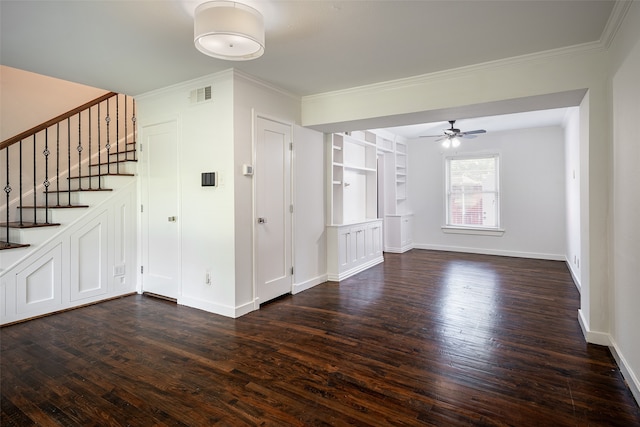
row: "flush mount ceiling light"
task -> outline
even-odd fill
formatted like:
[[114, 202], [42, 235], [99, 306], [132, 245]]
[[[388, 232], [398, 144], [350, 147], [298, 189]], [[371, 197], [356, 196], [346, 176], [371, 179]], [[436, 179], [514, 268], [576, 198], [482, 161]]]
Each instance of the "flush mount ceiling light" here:
[[240, 61], [258, 58], [264, 53], [265, 42], [264, 29], [264, 21], [260, 12], [253, 8], [244, 4], [230, 1], [210, 1], [201, 4], [195, 9], [194, 26], [194, 42], [197, 49], [206, 55], [220, 59]]

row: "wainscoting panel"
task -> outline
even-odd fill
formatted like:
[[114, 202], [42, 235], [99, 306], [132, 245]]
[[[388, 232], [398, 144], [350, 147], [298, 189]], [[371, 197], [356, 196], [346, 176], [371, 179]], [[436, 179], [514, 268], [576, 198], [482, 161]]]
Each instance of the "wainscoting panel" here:
[[135, 280], [135, 254], [136, 240], [135, 223], [136, 219], [135, 200], [135, 194], [130, 193], [119, 199], [114, 205], [114, 214], [113, 219], [114, 225], [113, 236], [114, 234], [113, 247], [113, 289], [117, 291], [130, 289], [131, 285]]
[[61, 288], [62, 280], [61, 262], [62, 246], [57, 245], [43, 255], [25, 268], [16, 275], [16, 294], [17, 299], [16, 309], [17, 313], [27, 313], [36, 315], [61, 304], [62, 298]]
[[108, 264], [108, 211], [104, 210], [98, 217], [96, 221], [92, 221], [71, 235], [71, 275], [70, 300], [75, 301], [108, 293], [108, 274], [107, 270]]

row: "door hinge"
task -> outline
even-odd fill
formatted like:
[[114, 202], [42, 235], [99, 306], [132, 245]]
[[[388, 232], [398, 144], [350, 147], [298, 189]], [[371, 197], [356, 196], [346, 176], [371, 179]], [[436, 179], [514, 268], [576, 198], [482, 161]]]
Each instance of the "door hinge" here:
[[144, 212], [144, 208], [142, 204], [141, 207], [141, 208], [140, 212], [143, 213]]
[[292, 265], [290, 272], [291, 270], [291, 275], [295, 274], [294, 273], [294, 268]]
[[144, 151], [143, 150], [143, 144], [141, 143], [139, 144], [140, 152]]
[[141, 266], [140, 271], [141, 274], [143, 274], [144, 270], [144, 268], [145, 267]]
[[289, 150], [292, 151], [293, 151], [293, 144], [291, 141], [289, 144]]
[[290, 213], [293, 213], [294, 211], [294, 209], [293, 204], [290, 204]]

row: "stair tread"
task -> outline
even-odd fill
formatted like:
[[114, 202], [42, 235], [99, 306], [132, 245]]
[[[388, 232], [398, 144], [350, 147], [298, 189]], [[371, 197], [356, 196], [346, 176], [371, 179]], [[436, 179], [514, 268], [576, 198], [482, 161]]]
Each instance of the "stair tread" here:
[[[9, 222], [8, 225], [11, 228], [18, 228], [22, 229], [31, 228], [36, 228], [47, 227], [60, 226], [60, 224], [58, 223], [39, 223], [27, 222], [23, 221], [23, 223], [17, 222]], [[0, 227], [7, 227], [7, 223], [5, 221], [4, 223], [0, 223]]]
[[96, 178], [104, 176], [135, 176], [135, 174], [131, 173], [115, 173], [111, 172], [110, 173], [96, 174], [90, 175], [74, 176], [66, 178], [68, 179], [73, 179], [92, 178]]
[[115, 151], [111, 151], [110, 150], [109, 155], [115, 155], [129, 153], [135, 153], [136, 151], [136, 149], [129, 149], [125, 150]]
[[91, 189], [76, 189], [66, 190], [52, 191], [48, 191], [48, 194], [53, 194], [60, 193], [62, 194], [70, 192], [74, 193], [75, 192], [87, 192], [108, 191], [113, 191], [113, 189], [101, 188], [93, 188]]
[[117, 163], [133, 162], [137, 162], [139, 160], [135, 159], [123, 159], [121, 160], [115, 160], [107, 162], [95, 163], [88, 165], [91, 166], [102, 166], [107, 165], [109, 164], [114, 165]]
[[28, 247], [31, 245], [27, 244], [14, 243], [12, 242], [0, 241], [0, 250], [4, 250], [20, 248]]
[[[45, 208], [54, 209], [60, 209], [79, 208], [89, 208], [89, 205], [46, 205], [48, 206], [42, 205], [38, 205], [36, 206], [35, 207], [37, 209], [47, 209]], [[22, 208], [23, 209], [34, 209], [34, 208], [34, 206], [17, 206], [18, 209]]]

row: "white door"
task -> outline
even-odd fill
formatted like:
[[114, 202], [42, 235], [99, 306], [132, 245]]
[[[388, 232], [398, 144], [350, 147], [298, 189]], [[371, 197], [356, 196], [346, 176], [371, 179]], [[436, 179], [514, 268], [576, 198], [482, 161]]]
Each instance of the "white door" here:
[[258, 118], [256, 128], [255, 207], [256, 275], [256, 301], [260, 304], [292, 291], [292, 215], [290, 211], [291, 201], [291, 126], [262, 118]]
[[141, 158], [143, 166], [142, 187], [143, 210], [142, 217], [142, 258], [143, 262], [142, 287], [143, 291], [174, 299], [178, 298], [180, 290], [180, 235], [178, 209], [177, 123], [174, 121], [147, 126], [142, 129], [142, 149]]

